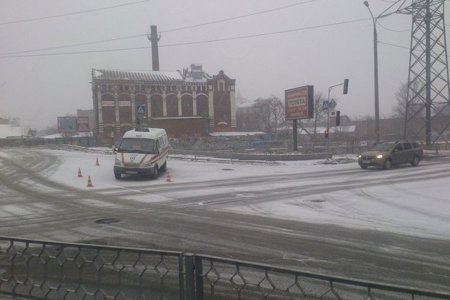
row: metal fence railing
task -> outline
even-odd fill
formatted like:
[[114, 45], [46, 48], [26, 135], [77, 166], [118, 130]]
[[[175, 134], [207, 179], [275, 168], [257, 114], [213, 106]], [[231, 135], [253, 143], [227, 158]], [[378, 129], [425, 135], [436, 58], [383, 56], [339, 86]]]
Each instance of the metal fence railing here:
[[367, 299], [373, 300], [422, 299], [450, 299], [450, 294], [408, 288], [303, 272], [261, 264], [209, 256], [186, 254], [178, 252], [79, 244], [60, 243], [0, 237], [0, 296], [7, 295], [35, 299], [162, 299], [168, 300], [252, 299], [336, 299], [340, 300]]
[[140, 249], [122, 248], [77, 244], [57, 243], [5, 238], [0, 237], [0, 294], [4, 294], [42, 299], [184, 299], [184, 284], [182, 254], [178, 252], [160, 251]]
[[200, 300], [207, 299], [334, 299], [338, 300], [351, 299], [387, 299], [391, 300], [404, 299], [450, 299], [450, 294], [439, 293], [396, 286], [315, 274], [274, 267], [269, 265], [258, 264], [209, 256], [195, 256], [194, 262], [196, 273], [197, 294], [192, 299]]
[[87, 136], [85, 137], [64, 137], [50, 138], [28, 137], [16, 137], [12, 138], [0, 139], [0, 147], [13, 147], [26, 146], [30, 147], [41, 146], [53, 146], [70, 144], [71, 145], [76, 145], [84, 147], [95, 147], [97, 144], [96, 138], [92, 136]]

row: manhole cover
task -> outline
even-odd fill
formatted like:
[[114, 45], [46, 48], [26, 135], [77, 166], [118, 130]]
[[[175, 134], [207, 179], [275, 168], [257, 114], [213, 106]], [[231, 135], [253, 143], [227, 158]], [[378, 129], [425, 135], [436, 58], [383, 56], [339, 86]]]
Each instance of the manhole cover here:
[[221, 170], [228, 171], [232, 171], [235, 169], [228, 168], [224, 168]]
[[100, 224], [108, 224], [120, 222], [120, 220], [116, 218], [102, 218], [104, 219], [99, 219], [95, 221], [95, 223]]
[[320, 203], [325, 202], [325, 200], [317, 199], [313, 199], [315, 200], [310, 200], [310, 202], [316, 203]]

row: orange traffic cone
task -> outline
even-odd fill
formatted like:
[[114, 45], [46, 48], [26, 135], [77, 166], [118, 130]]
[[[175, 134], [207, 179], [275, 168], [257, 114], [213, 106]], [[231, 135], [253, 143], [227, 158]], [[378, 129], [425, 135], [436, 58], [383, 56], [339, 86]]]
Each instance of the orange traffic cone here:
[[88, 176], [88, 180], [87, 187], [89, 188], [93, 187], [92, 180], [91, 182], [91, 178], [92, 177]]
[[170, 173], [171, 172], [167, 171], [166, 182], [172, 182], [171, 178]]
[[79, 177], [79, 178], [83, 177], [81, 171], [80, 167], [78, 170], [78, 173], [77, 177]]
[[96, 166], [100, 166], [98, 158], [96, 158]]

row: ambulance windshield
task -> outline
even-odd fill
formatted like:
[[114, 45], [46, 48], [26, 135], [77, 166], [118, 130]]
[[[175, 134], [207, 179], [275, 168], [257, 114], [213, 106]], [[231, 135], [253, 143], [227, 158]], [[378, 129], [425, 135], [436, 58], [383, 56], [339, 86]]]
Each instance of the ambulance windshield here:
[[136, 138], [123, 138], [120, 145], [118, 149], [118, 152], [132, 153], [137, 153], [156, 154], [156, 145], [155, 140], [150, 139]]

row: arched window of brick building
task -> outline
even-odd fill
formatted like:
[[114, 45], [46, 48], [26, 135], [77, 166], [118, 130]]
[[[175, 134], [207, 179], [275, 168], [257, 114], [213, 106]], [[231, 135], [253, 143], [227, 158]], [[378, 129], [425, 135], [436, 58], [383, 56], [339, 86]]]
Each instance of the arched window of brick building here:
[[170, 117], [177, 117], [178, 115], [178, 99], [176, 95], [174, 94], [170, 94], [166, 96], [167, 104], [167, 116]]
[[198, 95], [197, 98], [197, 115], [203, 117], [208, 118], [209, 116], [209, 111], [208, 98], [204, 95]]
[[154, 117], [163, 117], [163, 100], [162, 96], [158, 95], [152, 95], [151, 98], [151, 116]]
[[131, 101], [131, 98], [129, 94], [120, 94], [119, 97], [119, 119], [121, 124], [126, 123], [132, 123]]
[[183, 95], [181, 99], [182, 103], [182, 116], [193, 116], [193, 97], [190, 95]]
[[145, 95], [141, 94], [137, 94], [135, 97], [135, 106], [137, 107], [143, 105], [148, 109], [147, 106], [147, 97]]
[[102, 101], [102, 119], [104, 124], [114, 124], [115, 122], [115, 104], [113, 95], [109, 94], [103, 94], [101, 99]]

